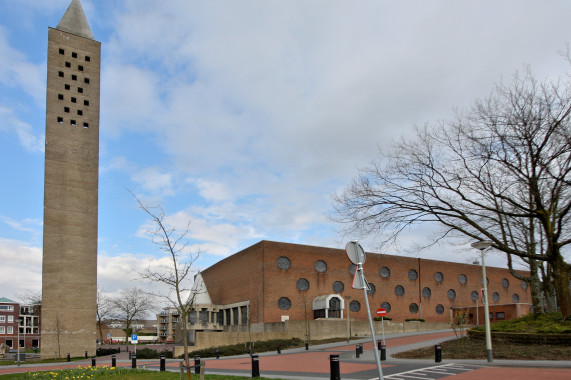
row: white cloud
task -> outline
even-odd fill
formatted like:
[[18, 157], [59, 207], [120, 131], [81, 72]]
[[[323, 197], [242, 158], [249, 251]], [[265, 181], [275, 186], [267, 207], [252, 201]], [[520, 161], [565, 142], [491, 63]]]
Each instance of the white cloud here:
[[18, 119], [16, 114], [10, 109], [0, 105], [0, 131], [4, 131], [16, 135], [21, 145], [27, 150], [31, 152], [43, 152], [45, 147], [44, 135], [35, 135], [31, 125]]
[[2, 265], [0, 280], [0, 288], [2, 292], [2, 296], [10, 299], [17, 300], [17, 295], [23, 294], [26, 289], [34, 292], [41, 291], [41, 286], [42, 276], [41, 272], [42, 264], [42, 252], [41, 248], [33, 246], [27, 242], [2, 238], [0, 238], [0, 261]]
[[133, 180], [141, 185], [144, 190], [157, 195], [174, 195], [173, 186], [173, 179], [171, 174], [163, 172], [158, 167], [148, 167], [139, 169], [131, 176]]

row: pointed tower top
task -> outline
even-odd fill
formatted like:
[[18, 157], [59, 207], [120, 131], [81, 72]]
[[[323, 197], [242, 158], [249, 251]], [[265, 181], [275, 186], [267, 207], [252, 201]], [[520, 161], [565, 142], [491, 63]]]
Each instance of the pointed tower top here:
[[83, 8], [79, 0], [72, 0], [72, 1], [64, 15], [60, 21], [56, 29], [71, 33], [88, 39], [95, 40], [91, 30], [86, 18]]

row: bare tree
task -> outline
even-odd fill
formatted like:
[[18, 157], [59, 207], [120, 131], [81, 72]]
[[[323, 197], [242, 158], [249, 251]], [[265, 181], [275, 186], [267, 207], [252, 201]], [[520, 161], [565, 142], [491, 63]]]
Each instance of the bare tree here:
[[41, 290], [35, 291], [37, 290], [26, 290], [24, 293], [16, 295], [26, 303], [30, 305], [41, 305], [42, 301], [42, 295]]
[[114, 305], [111, 299], [105, 295], [101, 289], [98, 289], [97, 294], [97, 309], [96, 313], [98, 330], [99, 330], [100, 342], [103, 343], [102, 321], [110, 317], [113, 313], [113, 309]]
[[175, 227], [168, 224], [166, 220], [166, 214], [160, 206], [150, 207], [144, 204], [133, 194], [139, 206], [152, 220], [152, 226], [146, 231], [152, 238], [153, 243], [157, 245], [160, 251], [168, 257], [168, 264], [156, 268], [149, 266], [144, 272], [140, 274], [143, 279], [164, 285], [168, 289], [166, 294], [156, 294], [165, 298], [176, 309], [181, 317], [181, 328], [183, 335], [184, 359], [188, 374], [190, 379], [188, 347], [188, 317], [193, 308], [196, 296], [201, 291], [193, 281], [195, 273], [192, 269], [194, 262], [199, 258], [199, 252], [194, 253], [190, 250], [188, 236], [190, 229], [190, 222], [187, 223], [186, 227], [182, 232], [178, 232]]
[[154, 301], [153, 297], [137, 287], [131, 287], [120, 292], [120, 296], [111, 299], [111, 303], [114, 313], [115, 318], [125, 321], [126, 325], [125, 332], [127, 341], [129, 336], [132, 332], [132, 322], [136, 320], [145, 318], [150, 311], [154, 309]]
[[[571, 242], [570, 210], [571, 206], [571, 85], [547, 81], [538, 83], [527, 70], [524, 76], [516, 74], [511, 85], [499, 84], [489, 98], [477, 102], [465, 112], [459, 112], [455, 120], [440, 122], [436, 126], [417, 129], [415, 137], [408, 140], [403, 139], [389, 152], [381, 153], [379, 158], [359, 175], [345, 191], [334, 196], [335, 219], [346, 224], [346, 230], [358, 234], [375, 233], [383, 243], [393, 242], [403, 230], [418, 223], [435, 223], [441, 227], [440, 233], [434, 238], [433, 243], [445, 238], [459, 238], [465, 240], [491, 239], [494, 248], [513, 256], [533, 262], [544, 262], [548, 264], [560, 309], [564, 317], [571, 316], [570, 267], [565, 260], [563, 251]], [[537, 272], [537, 266], [530, 270]]]

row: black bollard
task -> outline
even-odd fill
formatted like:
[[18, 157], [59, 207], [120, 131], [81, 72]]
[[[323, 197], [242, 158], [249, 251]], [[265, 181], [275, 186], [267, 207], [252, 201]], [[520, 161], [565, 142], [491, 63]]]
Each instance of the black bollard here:
[[122, 347], [118, 346], [118, 353], [121, 353], [121, 348]]
[[67, 356], [67, 362], [70, 362], [71, 358], [70, 357], [70, 353], [68, 353]]
[[308, 350], [309, 348], [309, 344], [306, 340], [305, 345], [305, 350]]
[[259, 366], [259, 359], [258, 355], [252, 355], [252, 360], [251, 358], [252, 366], [252, 378], [255, 378], [260, 377]]
[[96, 367], [96, 357], [92, 357], [91, 364], [92, 367]]
[[128, 358], [131, 359], [132, 357], [132, 352], [129, 352], [128, 354]]
[[97, 357], [101, 356], [101, 350], [98, 348], [96, 351], [96, 355]]
[[435, 345], [435, 361], [436, 363], [440, 363], [442, 360], [442, 350], [441, 345]]
[[363, 354], [363, 345], [361, 342], [359, 345], [359, 350], [360, 354]]
[[335, 354], [336, 355], [330, 355], [330, 380], [339, 380], [341, 379], [340, 374], [339, 355]]
[[200, 374], [200, 357], [199, 355], [195, 355], [194, 358], [195, 370], [195, 374]]
[[132, 369], [136, 369], [137, 367], [137, 360], [136, 355], [132, 355], [131, 358], [132, 363], [131, 367]]
[[381, 351], [382, 341], [383, 340], [378, 340], [377, 343], [377, 347], [379, 352]]
[[279, 344], [277, 347], [277, 353], [280, 354], [281, 354], [281, 347]]
[[380, 354], [380, 360], [385, 361], [386, 359], [386, 347], [385, 345], [381, 345]]
[[112, 362], [111, 366], [114, 368], [118, 367], [116, 365], [116, 356], [114, 355], [112, 355]]
[[88, 357], [88, 351], [85, 351], [85, 359], [89, 358]]
[[356, 358], [359, 358], [360, 356], [360, 349], [358, 343], [356, 346]]
[[166, 370], [166, 366], [165, 363], [166, 362], [165, 357], [166, 356], [162, 355], [160, 357], [160, 372], [164, 372]]
[[220, 353], [218, 349], [216, 351], [216, 359], [219, 359], [220, 355]]
[[249, 349], [249, 355], [252, 356], [253, 355], [253, 351], [251, 346]]

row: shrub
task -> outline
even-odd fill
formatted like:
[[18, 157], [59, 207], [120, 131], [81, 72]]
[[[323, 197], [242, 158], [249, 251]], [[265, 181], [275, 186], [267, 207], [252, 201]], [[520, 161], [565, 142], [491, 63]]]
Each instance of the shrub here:
[[169, 350], [165, 350], [158, 352], [156, 350], [148, 348], [141, 348], [143, 349], [138, 349], [136, 352], [136, 357], [139, 359], [158, 359], [163, 355], [167, 358], [173, 358], [173, 353]]
[[390, 317], [374, 317], [374, 320], [377, 321], [383, 321], [381, 320], [388, 321], [392, 321], [392, 318]]
[[[217, 349], [220, 356], [230, 356], [248, 354], [250, 347], [250, 343], [240, 343], [242, 344], [231, 345], [205, 349], [189, 352], [189, 356], [199, 355], [204, 358], [209, 357], [215, 357]], [[279, 345], [281, 349], [300, 347], [304, 345], [303, 341], [297, 338], [293, 338], [291, 339], [279, 339], [257, 342], [252, 342], [252, 352], [262, 352], [275, 351]]]
[[101, 348], [97, 349], [97, 356], [104, 356], [117, 354], [120, 352], [119, 349], [109, 348]]
[[413, 318], [409, 319], [405, 319], [405, 322], [417, 321], [420, 322], [425, 322], [425, 320], [421, 318]]

